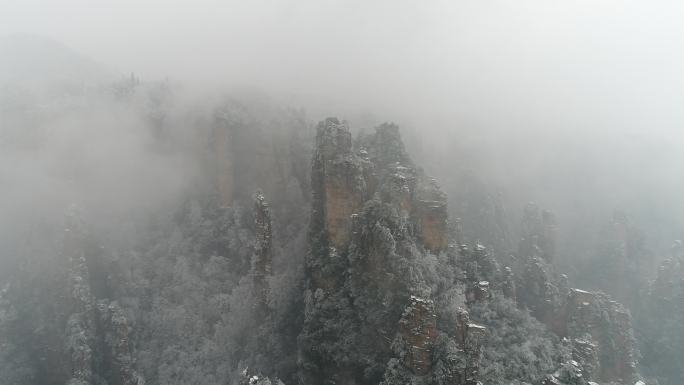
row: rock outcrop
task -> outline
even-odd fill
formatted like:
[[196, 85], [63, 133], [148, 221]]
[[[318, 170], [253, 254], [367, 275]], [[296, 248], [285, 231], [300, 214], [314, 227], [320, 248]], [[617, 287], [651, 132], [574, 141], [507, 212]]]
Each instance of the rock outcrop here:
[[429, 300], [411, 296], [407, 307], [399, 323], [399, 334], [404, 342], [406, 350], [402, 352], [402, 363], [416, 375], [425, 375], [429, 373], [432, 367], [432, 355], [435, 342], [437, 336], [436, 317], [434, 309], [434, 303]]
[[[631, 317], [627, 309], [623, 306], [604, 295], [571, 288], [566, 307], [567, 336], [574, 341], [574, 350], [576, 354], [576, 360], [591, 368], [591, 378], [599, 382], [615, 382], [625, 384], [630, 384], [639, 380], [636, 368], [636, 358], [634, 337], [632, 332]], [[589, 343], [593, 346], [594, 351], [587, 357]], [[594, 360], [594, 355], [598, 356], [598, 360]]]
[[12, 383], [25, 384], [31, 383], [48, 384], [86, 385], [100, 384], [111, 385], [140, 385], [144, 383], [135, 371], [129, 343], [130, 329], [124, 312], [117, 304], [106, 299], [97, 300], [93, 276], [90, 270], [91, 259], [101, 250], [95, 247], [76, 208], [71, 208], [66, 217], [62, 239], [62, 249], [54, 270], [54, 279], [39, 285], [32, 281], [28, 289], [20, 279], [3, 291], [8, 297], [21, 298], [18, 316], [22, 316], [22, 325], [14, 324], [11, 336], [6, 336], [11, 344], [24, 343], [23, 349], [33, 353], [22, 363], [24, 368], [17, 368], [23, 374], [23, 378]]
[[499, 265], [489, 253], [486, 247], [480, 244], [477, 244], [471, 249], [465, 245], [461, 245], [459, 252], [461, 258], [460, 260], [465, 271], [466, 291], [466, 300], [470, 303], [484, 301], [490, 299], [494, 288], [492, 283], [495, 283], [497, 287], [505, 284], [502, 277]]
[[254, 222], [255, 230], [254, 253], [252, 259], [251, 273], [256, 297], [258, 302], [257, 306], [265, 308], [268, 300], [268, 277], [271, 276], [273, 255], [272, 225], [270, 212], [268, 204], [261, 192], [257, 192], [254, 201]]
[[367, 191], [363, 170], [362, 161], [352, 151], [352, 140], [349, 128], [345, 122], [340, 122], [336, 119], [327, 119], [324, 123], [320, 124], [318, 129], [312, 169], [312, 183], [314, 214], [322, 218], [322, 226], [331, 245], [341, 251], [349, 240], [351, 228], [351, 216], [360, 209], [365, 200]]
[[[583, 375], [585, 379], [604, 383], [611, 382], [623, 384], [632, 384], [639, 379], [636, 367], [636, 349], [632, 329], [630, 313], [625, 307], [601, 293], [569, 288], [566, 276], [557, 274], [553, 266], [555, 222], [553, 215], [547, 211], [541, 211], [535, 204], [529, 204], [525, 209], [522, 226], [523, 234], [519, 249], [520, 257], [524, 262], [517, 268], [521, 270], [516, 286], [516, 300], [521, 307], [529, 309], [530, 313], [557, 335], [570, 341], [573, 359]], [[572, 365], [567, 367], [565, 372], [572, 369]]]
[[233, 202], [235, 185], [234, 154], [233, 146], [234, 144], [234, 124], [226, 124], [224, 125], [218, 125], [212, 136], [212, 142], [214, 154], [214, 162], [216, 169], [215, 173], [216, 181], [216, 188], [218, 196], [219, 205], [222, 207], [229, 207]]
[[438, 253], [445, 250], [448, 245], [447, 214], [446, 203], [446, 196], [438, 187], [434, 179], [430, 179], [418, 192], [415, 208], [415, 217], [420, 230], [420, 235], [423, 243], [427, 249], [434, 253]]
[[264, 103], [257, 107], [229, 98], [221, 103], [214, 111], [207, 138], [210, 150], [205, 160], [208, 174], [206, 177], [210, 182], [219, 207], [227, 208], [235, 202], [247, 202], [255, 190], [260, 189], [269, 199], [275, 211], [287, 199], [291, 204], [294, 198], [303, 202], [309, 191], [309, 171], [307, 161], [310, 142], [310, 129], [301, 112], [292, 110], [283, 110]]
[[529, 258], [527, 273], [523, 278], [524, 285], [519, 291], [518, 300], [520, 304], [529, 308], [532, 314], [559, 336], [568, 338], [572, 342], [573, 359], [581, 364], [587, 378], [600, 382], [615, 382], [623, 384], [629, 384], [638, 379], [635, 342], [632, 333], [631, 317], [626, 308], [603, 294], [576, 289], [566, 289], [553, 274], [551, 267], [546, 265], [540, 258]]
[[70, 357], [71, 376], [68, 385], [88, 385], [104, 381], [112, 385], [140, 385], [144, 382], [135, 371], [129, 344], [130, 329], [124, 312], [117, 303], [106, 300], [97, 301], [91, 290], [91, 280], [87, 262], [87, 244], [84, 226], [78, 214], [73, 210], [67, 218], [64, 240], [64, 255], [69, 261], [69, 269], [71, 313], [67, 321], [65, 346], [67, 357]]
[[[306, 262], [307, 279], [304, 326], [299, 338], [300, 356], [300, 381], [306, 385], [313, 385], [333, 382], [339, 384], [376, 384], [383, 380], [387, 385], [419, 378], [430, 383], [436, 361], [439, 335], [446, 335], [437, 328], [437, 318], [431, 296], [433, 283], [427, 263], [427, 256], [445, 253], [449, 244], [446, 199], [433, 179], [429, 178], [416, 168], [407, 154], [395, 125], [385, 124], [378, 127], [374, 134], [363, 136], [354, 141], [346, 123], [329, 117], [318, 125], [312, 168], [312, 214], [310, 224], [310, 252]], [[470, 363], [467, 369], [461, 366], [456, 377], [460, 380], [477, 377], [479, 327], [472, 325], [466, 341], [462, 341], [453, 354]]]
[[626, 308], [603, 294], [576, 289], [572, 289], [567, 286], [566, 277], [556, 275], [552, 266], [540, 257], [529, 256], [523, 274], [517, 285], [517, 300], [520, 306], [528, 308], [533, 316], [543, 323], [559, 337], [568, 338], [571, 342], [574, 360], [578, 362], [586, 378], [599, 382], [614, 382], [622, 384], [631, 384], [639, 378], [636, 368], [636, 348], [632, 332], [631, 317]]
[[564, 324], [565, 320], [558, 315], [563, 313], [566, 293], [562, 293], [558, 280], [551, 265], [546, 262], [540, 257], [531, 256], [526, 258], [523, 271], [517, 284], [517, 300], [520, 305], [527, 308], [533, 316], [546, 325], [559, 335], [564, 333]]
[[459, 347], [463, 352], [465, 357], [463, 368], [455, 372], [450, 372], [450, 376], [449, 384], [456, 385], [478, 385], [478, 375], [483, 341], [486, 336], [486, 328], [471, 322], [467, 311], [463, 310], [458, 317], [456, 340]]

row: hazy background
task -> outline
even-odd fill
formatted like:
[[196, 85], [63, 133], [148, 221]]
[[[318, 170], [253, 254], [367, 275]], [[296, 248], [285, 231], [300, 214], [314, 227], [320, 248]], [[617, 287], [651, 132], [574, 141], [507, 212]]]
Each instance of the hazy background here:
[[[304, 107], [312, 121], [328, 115], [338, 115], [361, 127], [391, 119], [401, 125], [410, 148], [428, 171], [438, 177], [448, 192], [459, 187], [459, 172], [464, 168], [484, 181], [490, 190], [503, 190], [514, 214], [530, 199], [558, 212], [560, 227], [575, 235], [565, 243], [593, 234], [615, 208], [625, 209], [648, 230], [657, 249], [684, 235], [680, 193], [684, 187], [682, 143], [684, 60], [684, 5], [674, 1], [414, 1], [171, 1], [5, 0], [0, 3], [0, 36], [22, 34], [43, 36], [63, 44], [92, 61], [93, 67], [69, 70], [80, 76], [118, 76], [132, 72], [144, 79], [172, 79], [197, 94], [226, 87], [256, 87], [286, 106]], [[128, 162], [113, 162], [120, 175], [137, 170], [145, 152], [135, 152], [144, 139], [115, 135], [114, 139], [93, 134], [91, 143], [78, 134], [70, 137], [75, 146], [94, 148], [95, 159], [117, 160], [123, 153]], [[27, 63], [16, 63], [0, 49], [0, 68], [6, 82], [27, 83], [49, 70], [40, 56]], [[1, 156], [5, 174], [31, 175], [31, 159], [7, 159], [7, 151]], [[178, 169], [163, 160], [153, 172], [172, 189], [180, 182], [166, 172]], [[121, 125], [121, 114], [85, 126]], [[24, 187], [17, 187], [17, 195], [34, 202]], [[102, 155], [100, 149], [118, 148], [117, 154]], [[144, 183], [133, 195], [150, 193]], [[6, 198], [7, 206], [18, 207]]]
[[682, 119], [677, 107], [682, 101], [680, 69], [684, 60], [682, 49], [684, 5], [674, 1], [587, 1], [549, 2], [540, 0], [518, 1], [216, 1], [165, 1], [7, 0], [0, 3], [0, 34], [27, 33], [50, 37], [120, 72], [135, 72], [146, 78], [170, 77], [194, 84], [251, 84], [275, 92], [313, 99], [322, 98], [383, 113], [387, 110], [423, 121], [427, 115], [443, 128], [481, 125], [500, 128], [588, 131], [597, 128], [640, 132], [659, 127], [671, 129]]

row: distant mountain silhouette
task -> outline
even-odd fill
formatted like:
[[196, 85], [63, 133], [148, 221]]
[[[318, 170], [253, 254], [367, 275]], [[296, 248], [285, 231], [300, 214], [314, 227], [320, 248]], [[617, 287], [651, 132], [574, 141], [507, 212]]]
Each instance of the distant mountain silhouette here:
[[0, 36], [0, 85], [13, 85], [25, 87], [82, 86], [98, 84], [116, 78], [116, 72], [75, 51], [56, 41], [43, 37], [31, 35], [11, 35], [9, 36]]

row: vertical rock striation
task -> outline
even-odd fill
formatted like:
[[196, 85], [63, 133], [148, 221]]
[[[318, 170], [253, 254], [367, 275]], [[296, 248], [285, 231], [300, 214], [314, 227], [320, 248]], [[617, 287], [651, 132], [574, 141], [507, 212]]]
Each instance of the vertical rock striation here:
[[235, 183], [234, 180], [235, 175], [234, 164], [234, 152], [232, 148], [234, 141], [233, 134], [234, 128], [232, 124], [222, 125], [217, 125], [212, 137], [212, 142], [215, 158], [214, 162], [216, 169], [216, 187], [218, 195], [218, 199], [220, 207], [229, 207], [233, 203]]
[[[305, 320], [299, 339], [300, 382], [305, 385], [330, 383], [343, 384], [376, 384], [383, 380], [387, 385], [415, 378], [432, 382], [439, 336], [445, 334], [437, 329], [437, 318], [431, 296], [433, 284], [427, 257], [446, 253], [449, 244], [446, 199], [435, 182], [415, 167], [405, 150], [396, 124], [384, 124], [376, 128], [376, 133], [353, 140], [347, 124], [334, 118], [328, 118], [317, 126], [316, 146], [312, 163], [312, 214], [310, 224], [310, 252], [306, 261]], [[457, 378], [475, 377], [478, 353], [471, 357], [470, 375], [462, 367]], [[477, 330], [475, 326], [467, 344], [477, 351]], [[468, 354], [461, 348], [456, 354], [464, 357]]]
[[351, 216], [360, 208], [364, 201], [365, 185], [360, 161], [352, 152], [352, 143], [351, 134], [346, 123], [333, 118], [329, 118], [317, 128], [316, 145], [312, 170], [312, 187], [314, 194], [314, 210], [319, 210], [323, 218], [323, 227], [332, 246], [341, 249], [348, 243], [351, 227]]
[[402, 363], [415, 374], [420, 375], [425, 375], [429, 373], [432, 367], [432, 355], [436, 337], [437, 337], [436, 316], [434, 310], [434, 303], [429, 300], [411, 296], [407, 307], [399, 323], [399, 334], [406, 345], [403, 352]]
[[254, 201], [254, 216], [255, 234], [254, 253], [252, 259], [251, 273], [256, 296], [259, 307], [265, 308], [268, 301], [268, 278], [272, 272], [273, 247], [271, 215], [268, 204], [261, 192], [257, 192]]
[[[566, 307], [567, 336], [573, 339], [576, 359], [591, 368], [591, 378], [601, 382], [615, 382], [625, 384], [635, 383], [639, 378], [636, 368], [635, 340], [632, 332], [631, 317], [627, 309], [620, 304], [599, 293], [593, 293], [571, 288]], [[595, 351], [587, 355], [590, 343]], [[594, 360], [594, 355], [598, 356], [598, 360]]]
[[446, 250], [448, 243], [446, 196], [437, 186], [435, 180], [432, 180], [419, 191], [417, 203], [415, 207], [415, 215], [420, 231], [420, 235], [425, 248], [434, 253]]
[[520, 246], [521, 256], [525, 262], [520, 280], [516, 283], [516, 297], [519, 305], [530, 310], [531, 314], [548, 327], [558, 336], [568, 338], [571, 343], [572, 356], [586, 379], [602, 382], [614, 382], [624, 384], [631, 384], [639, 379], [636, 367], [636, 351], [634, 338], [632, 334], [631, 316], [625, 307], [614, 301], [604, 294], [569, 288], [566, 276], [557, 274], [552, 264], [554, 249], [555, 220], [551, 212], [543, 211], [540, 216], [537, 205], [530, 204], [525, 209], [523, 224], [523, 235]]

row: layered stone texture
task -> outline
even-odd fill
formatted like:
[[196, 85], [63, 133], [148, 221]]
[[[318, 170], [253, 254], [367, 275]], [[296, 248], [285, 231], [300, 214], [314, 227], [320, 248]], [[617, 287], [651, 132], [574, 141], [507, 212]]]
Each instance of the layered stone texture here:
[[581, 367], [584, 377], [589, 378], [596, 378], [598, 373], [599, 364], [598, 347], [592, 340], [591, 338], [576, 338], [572, 340], [572, 357], [578, 364]]
[[432, 367], [432, 354], [435, 340], [437, 336], [436, 317], [434, 309], [434, 303], [430, 300], [419, 298], [412, 295], [409, 300], [409, 304], [404, 313], [399, 323], [399, 333], [406, 343], [407, 350], [403, 352], [402, 363], [415, 374], [420, 375], [424, 375], [429, 373]]
[[578, 359], [583, 359], [585, 366], [591, 366], [592, 378], [602, 382], [614, 382], [629, 384], [638, 380], [634, 343], [634, 337], [632, 333], [631, 318], [628, 310], [618, 303], [599, 293], [592, 293], [572, 288], [569, 295], [566, 309], [567, 333], [579, 346], [575, 349], [578, 354], [588, 347], [587, 343], [591, 343], [594, 347], [598, 360], [594, 361], [592, 357], [585, 359], [586, 354], [576, 355]]
[[[571, 342], [572, 358], [577, 368], [586, 380], [632, 384], [639, 379], [636, 367], [636, 351], [634, 338], [632, 334], [631, 316], [625, 307], [601, 293], [569, 288], [567, 276], [557, 274], [552, 263], [555, 252], [555, 240], [556, 224], [553, 214], [545, 210], [541, 210], [534, 204], [528, 204], [524, 210], [522, 226], [522, 236], [519, 247], [519, 278], [515, 283], [516, 300], [519, 306], [529, 309], [531, 314], [559, 336], [567, 339]], [[623, 240], [626, 233], [625, 227], [617, 223], [614, 227], [616, 237]], [[569, 374], [575, 367], [569, 364], [563, 373]], [[547, 381], [555, 381], [551, 376]]]
[[[213, 112], [213, 120], [206, 122], [206, 134], [202, 134], [208, 148], [197, 149], [206, 155], [202, 169], [205, 180], [197, 184], [198, 194], [214, 196], [211, 203], [224, 208], [243, 202], [251, 201], [254, 191], [260, 190], [268, 198], [276, 218], [287, 218], [305, 223], [308, 209], [301, 209], [308, 206], [310, 193], [310, 154], [313, 138], [312, 129], [306, 120], [302, 111], [278, 108], [272, 105], [267, 100], [253, 100], [251, 104], [231, 98], [227, 98], [218, 104]], [[289, 237], [293, 235], [283, 231], [283, 237]], [[210, 192], [206, 186], [211, 186]]]
[[352, 143], [351, 134], [346, 123], [330, 118], [318, 126], [312, 170], [312, 186], [314, 194], [314, 201], [320, 206], [324, 219], [324, 227], [331, 244], [338, 249], [343, 247], [349, 239], [349, 235], [351, 228], [351, 215], [359, 209], [364, 201], [366, 187], [360, 160], [352, 152]]
[[524, 270], [520, 280], [517, 285], [517, 299], [519, 304], [529, 309], [532, 315], [558, 334], [564, 334], [564, 321], [563, 317], [558, 315], [563, 313], [566, 293], [561, 293], [556, 277], [551, 266], [539, 257], [528, 257], [524, 266]]
[[517, 299], [519, 304], [530, 309], [532, 315], [546, 325], [559, 336], [569, 338], [574, 359], [582, 370], [584, 377], [599, 382], [614, 382], [622, 384], [630, 384], [637, 380], [635, 342], [632, 333], [631, 317], [626, 308], [603, 294], [568, 288], [564, 278], [555, 276], [552, 267], [537, 257], [529, 257], [526, 266], [525, 274], [519, 283]]
[[340, 285], [346, 263], [341, 256], [345, 251], [351, 233], [352, 215], [359, 210], [365, 199], [366, 187], [361, 161], [352, 151], [351, 133], [346, 123], [333, 118], [329, 118], [317, 125], [316, 145], [312, 162], [311, 180], [312, 190], [312, 209], [310, 233], [312, 248], [312, 257], [306, 260], [310, 289], [314, 292], [319, 289], [330, 292], [336, 290]]
[[496, 260], [492, 257], [484, 246], [480, 244], [476, 244], [471, 250], [465, 245], [461, 245], [459, 252], [465, 269], [466, 293], [466, 300], [470, 303], [484, 301], [490, 299], [494, 288], [494, 284], [498, 287], [504, 284], [501, 274], [501, 270]]
[[416, 168], [405, 151], [396, 125], [386, 124], [377, 127], [375, 133], [353, 140], [347, 123], [329, 117], [317, 126], [316, 145], [312, 162], [312, 210], [310, 233], [311, 250], [306, 262], [307, 280], [304, 327], [300, 337], [300, 377], [304, 385], [331, 382], [339, 384], [378, 384], [382, 379], [419, 377], [427, 381], [431, 378], [435, 357], [436, 340], [439, 334], [436, 315], [428, 286], [420, 272], [426, 255], [444, 253], [449, 245], [446, 198], [435, 182]]
[[[60, 311], [66, 314], [64, 337], [62, 344], [64, 358], [59, 362], [53, 360], [49, 365], [63, 365], [64, 371], [70, 375], [66, 383], [70, 385], [89, 385], [97, 383], [106, 383], [112, 385], [140, 385], [142, 381], [135, 371], [129, 344], [129, 326], [123, 311], [115, 302], [110, 303], [106, 300], [97, 301], [94, 292], [88, 259], [94, 255], [93, 245], [89, 242], [85, 227], [76, 209], [72, 207], [66, 219], [63, 241], [62, 257], [67, 263], [67, 294], [64, 301], [59, 303]], [[53, 367], [52, 371], [59, 371], [59, 367]], [[49, 347], [52, 342], [44, 341]], [[53, 322], [59, 322], [59, 315]]]
[[415, 209], [415, 214], [423, 243], [427, 249], [434, 253], [437, 253], [446, 249], [448, 245], [447, 214], [446, 203], [446, 195], [439, 190], [434, 180], [430, 180], [429, 183], [419, 190], [417, 203]]
[[467, 311], [462, 310], [457, 318], [456, 341], [464, 356], [463, 366], [460, 370], [454, 371], [452, 370], [449, 377], [449, 384], [454, 385], [478, 385], [478, 374], [482, 351], [483, 342], [486, 337], [486, 328], [471, 322]]
[[517, 299], [519, 303], [529, 308], [533, 315], [558, 335], [570, 339], [573, 351], [573, 359], [580, 363], [586, 377], [601, 382], [615, 382], [625, 384], [637, 379], [635, 345], [629, 312], [621, 305], [602, 294], [576, 289], [569, 289], [563, 284], [561, 279], [553, 275], [551, 267], [547, 265], [539, 258], [529, 258], [527, 268]]
[[252, 259], [251, 273], [258, 306], [265, 307], [268, 300], [268, 278], [272, 272], [273, 248], [271, 215], [270, 210], [265, 198], [261, 192], [257, 192], [254, 201], [254, 224], [255, 230], [254, 253]]
[[216, 186], [218, 197], [218, 202], [221, 207], [228, 207], [233, 203], [235, 184], [235, 180], [234, 159], [233, 161], [234, 153], [232, 147], [234, 143], [234, 136], [233, 132], [234, 128], [231, 124], [216, 130], [213, 135], [212, 142], [214, 149], [214, 162], [216, 169], [215, 175], [216, 177]]

